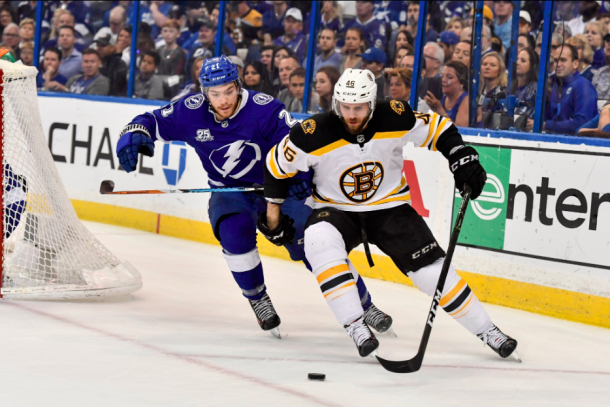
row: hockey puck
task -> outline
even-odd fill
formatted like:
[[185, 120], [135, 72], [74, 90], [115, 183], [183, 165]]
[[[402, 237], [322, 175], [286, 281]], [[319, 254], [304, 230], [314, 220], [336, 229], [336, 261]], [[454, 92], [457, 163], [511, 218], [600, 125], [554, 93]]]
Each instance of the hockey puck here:
[[325, 379], [325, 374], [317, 373], [309, 373], [308, 375], [308, 379], [311, 380], [320, 381], [324, 381]]

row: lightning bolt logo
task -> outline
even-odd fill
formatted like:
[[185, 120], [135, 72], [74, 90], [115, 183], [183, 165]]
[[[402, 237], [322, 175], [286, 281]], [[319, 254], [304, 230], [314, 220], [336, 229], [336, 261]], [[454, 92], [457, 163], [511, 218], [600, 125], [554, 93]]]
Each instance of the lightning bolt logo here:
[[[210, 162], [219, 173], [225, 178], [228, 176], [235, 179], [239, 179], [250, 171], [258, 161], [260, 161], [262, 156], [260, 148], [257, 144], [242, 140], [238, 140], [215, 151], [222, 150], [226, 148], [227, 150], [223, 157], [227, 159], [226, 160], [220, 169], [218, 168], [212, 159], [212, 155], [210, 155]], [[243, 152], [247, 146], [253, 149], [255, 155], [248, 165], [246, 165], [238, 174], [230, 174], [238, 165], [241, 161], [240, 159]]]
[[244, 140], [238, 140], [230, 145], [224, 157], [228, 159], [227, 160], [222, 167], [221, 172], [222, 176], [225, 177], [237, 166], [240, 161], [239, 159], [244, 149]]

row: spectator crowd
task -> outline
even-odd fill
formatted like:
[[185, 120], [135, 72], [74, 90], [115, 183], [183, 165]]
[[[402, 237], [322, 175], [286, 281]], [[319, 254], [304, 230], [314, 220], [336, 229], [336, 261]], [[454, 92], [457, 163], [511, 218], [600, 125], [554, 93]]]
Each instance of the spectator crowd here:
[[[595, 1], [555, 2], [549, 61], [541, 61], [543, 18], [543, 1], [484, 1], [480, 66], [473, 67], [473, 1], [430, 1], [426, 21], [419, 21], [420, 1], [322, 1], [316, 38], [310, 38], [311, 1], [228, 1], [224, 26], [218, 27], [220, 1], [140, 1], [137, 41], [132, 44], [133, 1], [46, 1], [41, 28], [40, 55], [34, 55], [36, 1], [0, 2], [0, 30], [3, 45], [26, 65], [32, 65], [37, 57], [40, 72], [36, 83], [41, 90], [96, 95], [126, 96], [132, 45], [135, 51], [134, 97], [172, 101], [201, 89], [197, 78], [203, 60], [215, 56], [217, 46], [237, 65], [245, 88], [274, 96], [284, 103], [289, 111], [301, 113], [305, 94], [309, 95], [308, 113], [330, 111], [333, 87], [344, 70], [353, 68], [371, 70], [378, 85], [378, 99], [410, 100], [418, 25], [423, 24], [423, 48], [416, 110], [435, 112], [448, 117], [460, 126], [476, 126], [491, 129], [532, 130], [538, 84], [538, 72], [541, 62], [548, 65], [543, 131], [564, 134], [579, 134], [606, 137], [610, 127], [610, 61], [610, 3]], [[512, 42], [513, 14], [520, 5], [517, 42]], [[478, 76], [479, 89], [475, 99], [469, 96], [474, 73]], [[313, 67], [311, 89], [305, 89], [306, 68]], [[315, 54], [307, 55], [309, 41], [315, 41]], [[217, 43], [219, 29], [224, 32], [222, 44]], [[516, 60], [511, 60], [511, 45], [516, 48]], [[476, 110], [470, 107], [476, 99]]]

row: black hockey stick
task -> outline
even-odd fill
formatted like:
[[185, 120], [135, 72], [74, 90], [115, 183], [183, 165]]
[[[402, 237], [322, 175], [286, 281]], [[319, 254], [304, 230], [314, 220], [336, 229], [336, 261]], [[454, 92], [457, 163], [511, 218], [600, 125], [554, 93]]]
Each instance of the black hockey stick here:
[[410, 373], [418, 371], [421, 367], [426, 349], [432, 329], [437, 310], [439, 304], [451, 261], [463, 222], [472, 191], [466, 185], [464, 195], [450, 239], [449, 245], [436, 289], [427, 319], [425, 328], [418, 352], [413, 359], [402, 361], [390, 361], [377, 356], [376, 357], [379, 362], [386, 370], [396, 373]]
[[189, 189], [170, 189], [148, 190], [122, 191], [114, 191], [114, 182], [110, 180], [104, 180], [100, 186], [100, 194], [115, 194], [119, 195], [136, 194], [173, 194], [196, 193], [221, 192], [246, 192], [263, 191], [263, 187], [244, 187], [222, 188], [211, 188]]

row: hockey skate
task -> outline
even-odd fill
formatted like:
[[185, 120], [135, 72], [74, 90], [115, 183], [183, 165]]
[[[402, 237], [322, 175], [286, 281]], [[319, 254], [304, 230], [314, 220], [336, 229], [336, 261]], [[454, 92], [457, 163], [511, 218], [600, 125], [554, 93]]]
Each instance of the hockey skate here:
[[360, 356], [364, 357], [369, 356], [374, 357], [376, 354], [376, 349], [380, 346], [378, 341], [373, 333], [364, 321], [364, 317], [361, 317], [349, 324], [344, 326], [344, 327], [357, 346]]
[[498, 327], [492, 324], [492, 326], [483, 333], [477, 335], [484, 343], [484, 345], [488, 345], [493, 351], [503, 358], [506, 358], [510, 356], [520, 362], [521, 362], [516, 350], [517, 345], [517, 341], [509, 336], [505, 335]]
[[280, 325], [281, 321], [275, 310], [273, 305], [267, 293], [260, 299], [258, 300], [249, 300], [251, 306], [257, 318], [258, 323], [261, 328], [266, 331], [270, 331], [272, 335], [281, 340], [281, 335], [278, 326]]
[[375, 305], [371, 303], [370, 307], [365, 311], [363, 317], [366, 324], [374, 329], [380, 333], [386, 333], [388, 336], [395, 337], [397, 336], [391, 327], [393, 320], [389, 315], [378, 309]]

